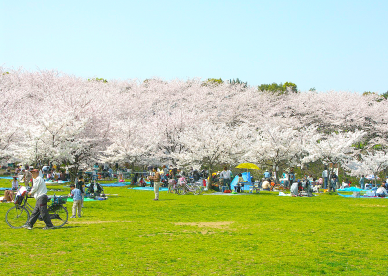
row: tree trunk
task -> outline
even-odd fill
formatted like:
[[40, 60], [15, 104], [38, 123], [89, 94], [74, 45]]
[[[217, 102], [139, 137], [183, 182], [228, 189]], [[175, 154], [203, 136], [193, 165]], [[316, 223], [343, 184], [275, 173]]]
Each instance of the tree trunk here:
[[209, 181], [207, 183], [207, 189], [210, 189], [212, 185], [212, 167], [213, 167], [211, 163], [209, 163]]

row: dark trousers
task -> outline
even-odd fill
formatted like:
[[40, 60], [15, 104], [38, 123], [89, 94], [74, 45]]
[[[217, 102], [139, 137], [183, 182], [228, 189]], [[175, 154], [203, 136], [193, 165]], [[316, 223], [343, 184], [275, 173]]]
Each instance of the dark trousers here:
[[324, 189], [327, 189], [328, 187], [328, 178], [326, 177], [324, 177]]
[[234, 186], [235, 192], [240, 193], [241, 191], [242, 184], [237, 184]]
[[223, 179], [223, 185], [228, 187], [229, 190], [230, 188], [230, 181], [231, 183], [230, 179]]
[[50, 227], [54, 226], [53, 225], [49, 216], [48, 210], [47, 209], [47, 205], [48, 199], [47, 195], [42, 195], [44, 196], [41, 196], [37, 199], [35, 207], [27, 224], [28, 224], [32, 227], [40, 216], [42, 217], [44, 222], [46, 223], [46, 226]]

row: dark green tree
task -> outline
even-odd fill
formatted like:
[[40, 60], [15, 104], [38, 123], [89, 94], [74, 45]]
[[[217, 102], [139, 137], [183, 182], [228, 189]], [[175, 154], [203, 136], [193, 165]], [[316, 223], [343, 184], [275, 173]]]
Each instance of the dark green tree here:
[[109, 82], [105, 79], [103, 78], [94, 78], [92, 79], [88, 79], [88, 81], [97, 81], [105, 83]]
[[247, 86], [247, 82], [242, 82], [238, 77], [235, 81], [235, 79], [231, 80], [230, 78], [229, 83], [233, 85], [236, 84], [241, 84], [245, 89]]
[[258, 90], [263, 91], [268, 91], [274, 94], [282, 95], [287, 93], [287, 88], [292, 89], [290, 90], [294, 93], [297, 93], [297, 86], [295, 83], [289, 82], [285, 82], [283, 85], [282, 83], [278, 84], [274, 82], [275, 83], [269, 84], [260, 84], [262, 85], [258, 86]]
[[206, 85], [204, 86], [211, 85], [218, 85], [223, 83], [223, 80], [221, 78], [217, 79], [213, 78], [208, 78], [207, 81], [203, 82], [202, 86], [203, 85]]

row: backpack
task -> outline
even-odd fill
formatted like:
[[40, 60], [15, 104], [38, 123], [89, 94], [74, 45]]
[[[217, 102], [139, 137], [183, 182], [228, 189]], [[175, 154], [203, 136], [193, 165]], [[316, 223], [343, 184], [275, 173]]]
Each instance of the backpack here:
[[15, 205], [21, 205], [23, 201], [24, 197], [20, 195], [16, 195], [14, 202]]
[[17, 205], [20, 205], [22, 202], [27, 192], [27, 190], [25, 186], [21, 186], [17, 192], [17, 193], [15, 197], [14, 203]]

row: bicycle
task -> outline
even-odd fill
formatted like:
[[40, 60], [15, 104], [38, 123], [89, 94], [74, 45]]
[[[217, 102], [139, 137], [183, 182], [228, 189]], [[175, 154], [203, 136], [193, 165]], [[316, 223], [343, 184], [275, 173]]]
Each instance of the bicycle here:
[[[5, 219], [7, 223], [11, 228], [18, 229], [27, 223], [34, 208], [27, 202], [28, 197], [29, 196], [25, 195], [20, 204], [16, 204], [8, 210], [5, 216]], [[65, 204], [67, 200], [67, 197], [58, 197], [54, 195], [51, 205], [49, 205], [47, 209], [54, 228], [59, 228], [63, 226], [68, 220], [68, 213], [67, 208], [62, 204]], [[42, 217], [37, 218], [41, 221], [43, 221]], [[50, 197], [48, 201], [51, 201]]]
[[191, 192], [195, 195], [200, 195], [203, 191], [203, 189], [200, 183], [191, 183], [190, 185], [187, 183], [182, 183], [177, 185], [177, 194], [181, 195], [185, 195], [187, 193]]

